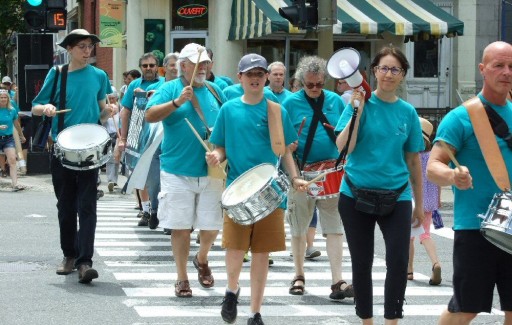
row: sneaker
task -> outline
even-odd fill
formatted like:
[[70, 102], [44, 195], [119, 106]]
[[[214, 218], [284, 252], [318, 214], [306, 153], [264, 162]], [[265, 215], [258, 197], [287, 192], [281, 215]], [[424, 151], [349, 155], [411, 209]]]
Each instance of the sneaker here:
[[269, 256], [268, 261], [269, 266], [274, 264], [274, 262], [271, 256]]
[[108, 185], [108, 187], [109, 193], [113, 193], [114, 187], [115, 186], [113, 182], [109, 182]]
[[164, 228], [163, 233], [166, 235], [171, 235], [172, 233], [172, 229]]
[[305, 253], [305, 258], [308, 259], [312, 259], [317, 257], [321, 255], [321, 252], [312, 246], [312, 247], [307, 248], [307, 249]]
[[223, 320], [228, 323], [232, 324], [236, 321], [237, 313], [237, 309], [238, 299], [240, 292], [240, 286], [236, 294], [231, 292], [226, 292], [223, 300], [221, 304], [222, 304], [221, 315]]
[[156, 229], [158, 227], [159, 221], [158, 217], [156, 212], [152, 212], [150, 215], [148, 222], [148, 225], [150, 229]]
[[261, 315], [260, 313], [256, 313], [253, 317], [249, 318], [247, 322], [247, 325], [264, 325], [264, 322], [262, 320]]
[[249, 252], [246, 252], [243, 259], [243, 262], [247, 262], [251, 260], [250, 259], [248, 253]]
[[143, 214], [138, 223], [138, 226], [148, 226], [149, 224], [150, 214], [147, 212], [143, 212]]

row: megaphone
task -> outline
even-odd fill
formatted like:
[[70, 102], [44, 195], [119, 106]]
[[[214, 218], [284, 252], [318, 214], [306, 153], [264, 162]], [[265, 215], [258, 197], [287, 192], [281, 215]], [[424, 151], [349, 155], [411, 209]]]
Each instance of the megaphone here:
[[342, 48], [332, 55], [327, 64], [327, 71], [332, 78], [345, 80], [350, 87], [355, 89], [361, 87], [363, 88], [365, 95], [365, 100], [368, 100], [371, 96], [371, 89], [359, 71], [359, 65], [361, 60], [360, 53], [353, 48]]

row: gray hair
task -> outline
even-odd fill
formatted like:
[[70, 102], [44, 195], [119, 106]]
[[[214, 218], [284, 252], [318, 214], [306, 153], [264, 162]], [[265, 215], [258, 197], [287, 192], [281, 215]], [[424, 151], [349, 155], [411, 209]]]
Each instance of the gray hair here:
[[159, 60], [152, 51], [147, 53], [143, 54], [139, 60], [139, 67], [141, 67], [142, 61], [147, 59], [152, 58], [155, 60], [157, 67], [159, 64]]
[[327, 66], [327, 61], [317, 56], [306, 56], [301, 58], [299, 62], [295, 73], [295, 77], [304, 85], [304, 77], [306, 73], [318, 74], [322, 74], [324, 77], [324, 81], [329, 77], [326, 66]]
[[285, 73], [286, 71], [286, 66], [281, 62], [279, 61], [275, 61], [271, 63], [268, 67], [268, 69], [267, 69], [270, 74], [271, 72], [273, 67], [281, 66], [284, 70]]
[[164, 67], [167, 66], [168, 62], [171, 59], [175, 59], [173, 60], [178, 61], [179, 53], [180, 52], [173, 52], [175, 53], [170, 53], [165, 56], [163, 60], [163, 65]]

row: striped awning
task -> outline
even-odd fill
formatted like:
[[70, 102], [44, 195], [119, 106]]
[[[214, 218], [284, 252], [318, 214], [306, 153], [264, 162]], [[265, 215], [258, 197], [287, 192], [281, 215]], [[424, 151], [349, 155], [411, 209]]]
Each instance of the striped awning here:
[[[333, 27], [334, 34], [378, 35], [387, 32], [400, 36], [404, 36], [408, 39], [435, 37], [463, 35], [464, 23], [437, 6], [429, 0], [337, 0], [337, 22]], [[285, 6], [292, 5], [292, 0], [233, 0], [231, 14], [232, 20], [229, 35], [230, 40], [257, 38], [276, 33], [296, 33], [300, 31], [290, 25], [288, 21], [279, 15], [278, 8]]]

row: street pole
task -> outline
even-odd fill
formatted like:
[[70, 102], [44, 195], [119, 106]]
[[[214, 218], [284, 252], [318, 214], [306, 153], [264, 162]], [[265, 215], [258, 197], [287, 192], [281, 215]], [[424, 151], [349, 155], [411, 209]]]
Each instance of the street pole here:
[[[336, 4], [336, 0], [318, 0], [318, 56], [326, 60], [330, 58], [333, 52], [333, 17], [335, 17]], [[324, 88], [332, 90], [334, 89], [334, 84], [333, 80], [328, 80]]]

